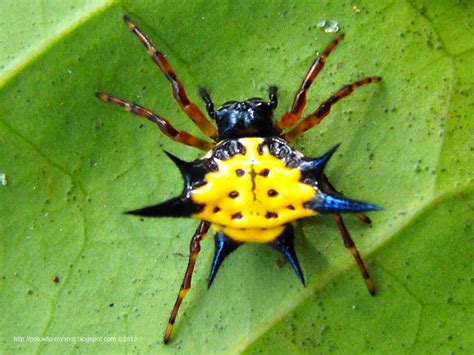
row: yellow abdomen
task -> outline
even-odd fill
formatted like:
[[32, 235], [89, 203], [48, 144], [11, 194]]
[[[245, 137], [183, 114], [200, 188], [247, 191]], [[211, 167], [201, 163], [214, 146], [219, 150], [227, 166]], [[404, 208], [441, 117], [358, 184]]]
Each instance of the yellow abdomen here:
[[303, 207], [304, 203], [309, 201], [316, 195], [316, 188], [301, 181], [301, 173], [299, 169], [287, 167], [284, 161], [270, 154], [267, 147], [261, 144], [264, 138], [242, 138], [238, 140], [245, 148], [244, 153], [239, 153], [225, 160], [217, 160], [218, 170], [205, 175], [206, 184], [191, 191], [191, 198], [193, 202], [204, 205], [204, 209], [193, 217], [213, 223], [215, 229], [221, 230], [228, 236], [239, 242], [247, 242], [266, 243], [272, 241], [281, 234], [286, 224], [305, 217], [314, 216], [317, 212]]

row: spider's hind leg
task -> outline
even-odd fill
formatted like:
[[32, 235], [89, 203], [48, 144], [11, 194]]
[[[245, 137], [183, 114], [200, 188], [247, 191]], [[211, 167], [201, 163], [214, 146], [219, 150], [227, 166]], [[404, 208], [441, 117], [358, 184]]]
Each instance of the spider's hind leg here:
[[201, 249], [200, 244], [201, 241], [205, 236], [208, 231], [210, 226], [209, 222], [202, 221], [199, 225], [196, 231], [191, 240], [190, 247], [190, 252], [189, 259], [185, 274], [174, 306], [171, 313], [165, 333], [163, 340], [166, 345], [168, 343], [172, 333], [176, 317], [182, 302], [187, 293], [191, 287], [191, 282], [196, 260]]
[[336, 223], [343, 239], [345, 247], [349, 249], [355, 260], [365, 281], [367, 289], [372, 296], [376, 295], [376, 290], [375, 285], [367, 270], [367, 269], [358, 249], [355, 244], [346, 227], [343, 220], [341, 214], [336, 213], [334, 216], [336, 220]]
[[[366, 284], [367, 289], [372, 296], [374, 296], [376, 292], [375, 284], [370, 276], [363, 260], [360, 254], [358, 249], [344, 223], [342, 215], [339, 213], [334, 213], [335, 220], [338, 228], [343, 239], [344, 244], [346, 248], [350, 251], [354, 258], [358, 266]], [[326, 190], [336, 194], [341, 194], [334, 187], [330, 182], [324, 173], [322, 176], [322, 184]], [[372, 222], [363, 212], [359, 212], [355, 215], [363, 222], [369, 224]]]

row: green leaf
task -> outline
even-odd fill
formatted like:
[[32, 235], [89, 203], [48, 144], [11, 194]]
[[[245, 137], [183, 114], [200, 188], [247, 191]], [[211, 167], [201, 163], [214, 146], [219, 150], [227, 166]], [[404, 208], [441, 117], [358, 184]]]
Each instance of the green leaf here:
[[[0, 186], [0, 349], [6, 352], [249, 352], [282, 353], [297, 352], [473, 352], [473, 180], [473, 124], [469, 115], [473, 106], [473, 4], [466, 1], [435, 2], [416, 0], [387, 2], [240, 2], [91, 1], [2, 3], [0, 54], [0, 174], [7, 178]], [[201, 153], [168, 140], [151, 124], [94, 98], [95, 91], [109, 92], [137, 102], [163, 115], [178, 128], [202, 136], [172, 99], [169, 85], [120, 18], [128, 13], [167, 56], [195, 102], [197, 85], [208, 86], [216, 103], [265, 95], [269, 83], [280, 86], [279, 117], [290, 105], [295, 91], [312, 60], [335, 35], [317, 27], [322, 20], [336, 21], [347, 37], [331, 55], [308, 96], [308, 111], [343, 85], [369, 75], [381, 75], [384, 81], [361, 88], [335, 106], [329, 117], [294, 144], [307, 155], [320, 155], [337, 142], [343, 143], [327, 170], [332, 182], [348, 196], [380, 204], [386, 210], [371, 214], [371, 228], [348, 216], [346, 222], [376, 283], [379, 293], [370, 298], [350, 253], [345, 250], [333, 220], [325, 215], [299, 224], [296, 248], [309, 285], [303, 289], [288, 265], [277, 267], [277, 252], [259, 245], [245, 245], [226, 260], [211, 289], [206, 290], [206, 279], [213, 251], [212, 237], [204, 240], [190, 291], [177, 318], [172, 341], [166, 346], [160, 342], [187, 263], [188, 245], [197, 223], [190, 219], [139, 219], [123, 215], [123, 211], [160, 202], [181, 192], [180, 174], [163, 152], [163, 148], [188, 161]]]

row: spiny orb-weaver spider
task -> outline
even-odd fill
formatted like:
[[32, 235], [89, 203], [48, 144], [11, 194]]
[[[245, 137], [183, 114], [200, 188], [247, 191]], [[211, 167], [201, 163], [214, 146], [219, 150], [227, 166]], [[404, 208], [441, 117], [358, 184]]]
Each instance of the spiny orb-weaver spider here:
[[306, 104], [306, 93], [324, 65], [329, 55], [343, 38], [343, 34], [338, 35], [314, 61], [305, 76], [294, 98], [292, 106], [280, 119], [274, 122], [273, 113], [277, 106], [277, 86], [269, 86], [269, 102], [259, 98], [251, 98], [242, 102], [228, 101], [216, 110], [207, 89], [199, 88], [199, 94], [206, 106], [207, 113], [217, 126], [217, 130], [196, 105], [190, 101], [181, 82], [164, 56], [128, 16], [124, 16], [125, 23], [144, 45], [152, 59], [170, 82], [173, 95], [181, 108], [203, 133], [211, 138], [210, 142], [176, 129], [163, 117], [139, 105], [108, 94], [96, 93], [98, 99], [122, 106], [128, 111], [154, 122], [163, 133], [174, 141], [207, 151], [204, 157], [190, 162], [183, 161], [169, 152], [165, 152], [179, 169], [184, 181], [184, 187], [181, 195], [159, 204], [127, 212], [129, 214], [150, 217], [191, 217], [201, 220], [191, 240], [189, 260], [183, 280], [164, 335], [164, 343], [168, 343], [179, 308], [191, 285], [192, 275], [200, 248], [200, 243], [212, 225], [215, 231], [215, 251], [208, 282], [210, 287], [223, 260], [233, 251], [244, 243], [257, 243], [268, 244], [283, 254], [304, 286], [305, 280], [294, 249], [294, 224], [297, 220], [323, 213], [333, 214], [345, 246], [353, 254], [371, 296], [375, 294], [375, 286], [353, 241], [343, 221], [341, 213], [354, 213], [364, 223], [372, 223], [364, 212], [380, 210], [379, 206], [346, 198], [332, 186], [324, 172], [324, 168], [339, 144], [320, 157], [307, 158], [288, 143], [321, 122], [329, 113], [333, 105], [341, 99], [349, 95], [358, 87], [381, 80], [379, 76], [366, 77], [342, 88], [326, 100], [312, 113], [300, 120]]

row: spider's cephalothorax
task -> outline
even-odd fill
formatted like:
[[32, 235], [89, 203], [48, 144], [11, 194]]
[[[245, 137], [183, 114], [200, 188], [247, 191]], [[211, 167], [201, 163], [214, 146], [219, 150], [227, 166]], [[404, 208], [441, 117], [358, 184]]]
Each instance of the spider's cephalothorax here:
[[275, 136], [278, 134], [273, 124], [273, 109], [271, 104], [261, 99], [254, 98], [241, 102], [230, 102], [225, 104], [215, 111], [215, 119], [217, 126], [219, 139], [250, 137]]
[[203, 140], [185, 132], [176, 130], [167, 120], [143, 107], [111, 95], [100, 93], [96, 94], [100, 99], [120, 105], [132, 113], [146, 118], [157, 124], [160, 130], [173, 140], [207, 151], [203, 158], [187, 162], [167, 153], [180, 170], [184, 181], [184, 188], [180, 195], [162, 203], [128, 212], [130, 214], [151, 217], [192, 217], [201, 221], [191, 241], [188, 266], [164, 336], [164, 342], [168, 343], [179, 307], [191, 284], [191, 280], [201, 241], [212, 225], [215, 232], [215, 253], [209, 277], [210, 287], [222, 262], [230, 253], [244, 243], [256, 243], [267, 244], [279, 251], [284, 255], [304, 285], [305, 280], [293, 246], [294, 234], [293, 225], [295, 221], [322, 213], [333, 214], [345, 245], [355, 258], [370, 293], [375, 295], [375, 288], [357, 249], [343, 222], [341, 213], [353, 213], [364, 222], [371, 223], [365, 212], [379, 210], [379, 206], [346, 198], [333, 187], [323, 171], [338, 145], [320, 157], [312, 158], [306, 157], [291, 146], [289, 142], [316, 125], [328, 114], [335, 103], [351, 93], [359, 86], [380, 81], [381, 77], [368, 77], [345, 86], [324, 102], [312, 113], [301, 119], [302, 112], [306, 104], [306, 93], [331, 52], [342, 39], [344, 35], [339, 35], [312, 64], [295, 96], [292, 107], [277, 121], [273, 121], [273, 113], [277, 105], [277, 89], [272, 85], [269, 90], [269, 102], [257, 97], [240, 102], [234, 101], [226, 102], [216, 110], [208, 92], [202, 87], [199, 92], [210, 117], [216, 124], [217, 130], [196, 105], [188, 99], [184, 88], [166, 59], [128, 17], [124, 17], [126, 23], [144, 45], [152, 58], [172, 85], [173, 95], [183, 110], [212, 142]]

